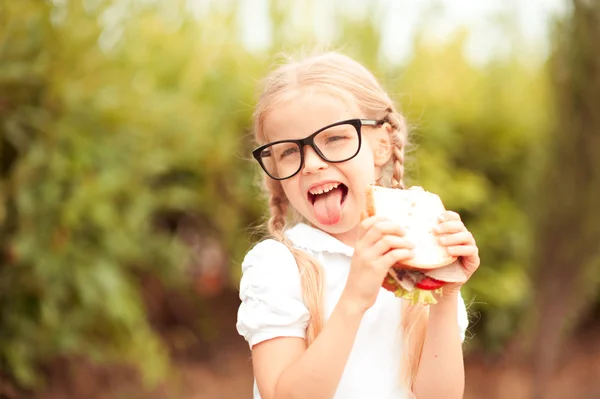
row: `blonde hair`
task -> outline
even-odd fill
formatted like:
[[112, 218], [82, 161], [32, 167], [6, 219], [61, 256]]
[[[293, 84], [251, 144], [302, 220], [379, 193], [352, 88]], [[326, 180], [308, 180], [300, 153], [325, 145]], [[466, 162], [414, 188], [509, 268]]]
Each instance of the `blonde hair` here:
[[[392, 129], [390, 138], [393, 144], [393, 155], [382, 171], [383, 178], [379, 184], [391, 187], [403, 188], [404, 158], [408, 132], [404, 118], [395, 108], [391, 99], [381, 87], [374, 76], [364, 66], [348, 57], [337, 53], [330, 52], [296, 61], [290, 59], [267, 76], [253, 116], [255, 140], [261, 145], [267, 141], [263, 131], [264, 120], [277, 105], [299, 91], [303, 92], [310, 89], [350, 96], [360, 108], [367, 118], [384, 119], [391, 125]], [[312, 343], [323, 327], [323, 285], [321, 269], [317, 260], [305, 252], [294, 247], [284, 234], [288, 213], [295, 213], [289, 209], [289, 202], [279, 181], [274, 180], [264, 175], [264, 187], [269, 197], [270, 218], [267, 224], [269, 234], [287, 246], [295, 257], [301, 277], [303, 298], [310, 314], [306, 337], [307, 345]], [[419, 365], [425, 336], [428, 314], [428, 308], [403, 301], [401, 330], [404, 341], [405, 354], [403, 360], [401, 380], [411, 391]]]

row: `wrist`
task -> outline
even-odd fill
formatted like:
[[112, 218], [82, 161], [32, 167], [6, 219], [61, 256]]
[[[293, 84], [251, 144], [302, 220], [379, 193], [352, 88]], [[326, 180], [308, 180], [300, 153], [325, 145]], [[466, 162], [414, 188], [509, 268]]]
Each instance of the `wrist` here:
[[460, 293], [460, 288], [448, 287], [443, 287], [441, 294], [435, 294], [437, 301], [437, 305], [448, 303], [451, 304], [456, 304]]
[[362, 318], [362, 317], [368, 308], [359, 302], [349, 297], [343, 293], [339, 301], [337, 306], [340, 310], [346, 317], [353, 318]]
[[452, 298], [456, 299], [460, 295], [460, 291], [462, 287], [462, 285], [458, 284], [447, 284], [442, 288], [441, 293], [441, 294], [437, 296], [441, 299], [448, 298]]

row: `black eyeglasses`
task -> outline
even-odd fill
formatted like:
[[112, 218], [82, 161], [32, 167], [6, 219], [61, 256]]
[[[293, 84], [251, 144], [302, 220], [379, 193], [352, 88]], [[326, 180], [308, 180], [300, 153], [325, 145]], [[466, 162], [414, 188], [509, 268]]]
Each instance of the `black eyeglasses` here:
[[284, 180], [292, 177], [300, 171], [304, 164], [304, 146], [309, 146], [324, 160], [331, 163], [338, 163], [348, 161], [357, 155], [361, 147], [361, 126], [381, 126], [386, 120], [358, 119], [350, 119], [325, 126], [304, 139], [292, 140], [283, 140], [270, 143], [257, 148], [252, 153], [254, 157], [268, 176], [276, 180]]

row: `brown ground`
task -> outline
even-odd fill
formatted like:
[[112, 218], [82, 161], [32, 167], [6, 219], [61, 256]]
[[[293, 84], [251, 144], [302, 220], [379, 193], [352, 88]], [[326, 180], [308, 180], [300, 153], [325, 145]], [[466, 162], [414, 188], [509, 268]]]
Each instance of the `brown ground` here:
[[[99, 368], [80, 361], [58, 361], [52, 371], [50, 387], [44, 395], [36, 395], [36, 399], [139, 399], [252, 399], [252, 374], [249, 350], [242, 338], [237, 335], [234, 328], [238, 300], [234, 292], [211, 300], [210, 311], [222, 333], [216, 335], [212, 342], [177, 354], [175, 358], [175, 374], [163, 388], [142, 394], [131, 373], [115, 368]], [[566, 345], [559, 369], [551, 383], [551, 388], [544, 398], [552, 399], [583, 398], [600, 398], [600, 329], [597, 324]], [[472, 353], [466, 359], [466, 376], [467, 382], [465, 399], [483, 398], [498, 399], [510, 399], [531, 398], [530, 374], [527, 369], [513, 362], [495, 361]], [[170, 296], [167, 307], [150, 309], [160, 324], [169, 324], [165, 317], [183, 320], [195, 309], [187, 302]], [[1, 392], [9, 398], [32, 398], [32, 396], [17, 395], [6, 388]]]

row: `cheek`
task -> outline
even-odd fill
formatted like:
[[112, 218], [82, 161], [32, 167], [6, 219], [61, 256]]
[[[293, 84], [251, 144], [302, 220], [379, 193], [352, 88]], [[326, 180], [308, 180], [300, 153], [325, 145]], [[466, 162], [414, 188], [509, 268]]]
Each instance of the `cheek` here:
[[366, 148], [362, 148], [360, 152], [354, 160], [353, 167], [352, 175], [353, 179], [359, 184], [366, 187], [369, 183], [370, 184], [374, 183], [376, 178], [378, 177], [376, 168], [374, 162], [373, 154]]
[[295, 177], [293, 178], [282, 181], [282, 186], [283, 190], [291, 205], [296, 208], [300, 201], [303, 199], [301, 191], [299, 187], [299, 180]]

